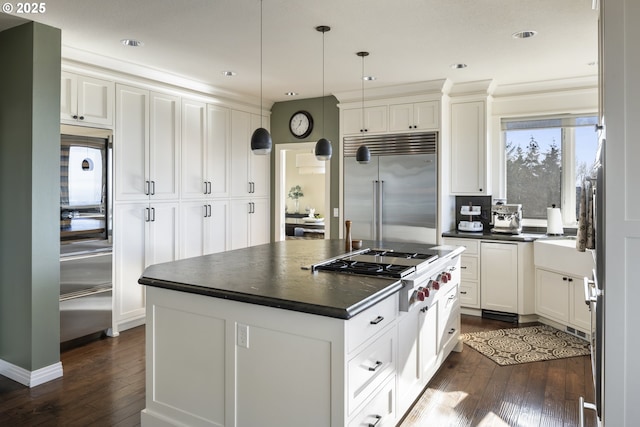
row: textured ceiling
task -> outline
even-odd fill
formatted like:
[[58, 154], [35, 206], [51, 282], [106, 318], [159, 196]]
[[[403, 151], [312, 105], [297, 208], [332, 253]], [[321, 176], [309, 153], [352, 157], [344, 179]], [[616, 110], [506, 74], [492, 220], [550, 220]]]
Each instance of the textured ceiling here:
[[[371, 52], [364, 62], [365, 74], [377, 76], [377, 80], [365, 83], [370, 88], [449, 78], [453, 83], [492, 79], [499, 85], [597, 75], [597, 67], [587, 64], [597, 61], [597, 12], [591, 9], [590, 0], [263, 0], [263, 46], [262, 79], [265, 102], [291, 100], [283, 94], [289, 91], [299, 92], [298, 99], [322, 96], [323, 35], [314, 29], [319, 25], [329, 25], [333, 29], [325, 34], [325, 94], [361, 89], [362, 61], [355, 53], [362, 50]], [[37, 15], [18, 15], [62, 29], [63, 57], [140, 74], [166, 74], [195, 81], [225, 93], [260, 96], [260, 0], [47, 0], [45, 13]], [[144, 48], [128, 48], [119, 43], [124, 37], [144, 40]], [[539, 35], [529, 39], [513, 39], [512, 32], [535, 29]], [[16, 18], [0, 12], [0, 28], [15, 25]], [[466, 69], [454, 70], [449, 65], [462, 62], [469, 65]], [[236, 77], [222, 76], [224, 70], [236, 71]]]

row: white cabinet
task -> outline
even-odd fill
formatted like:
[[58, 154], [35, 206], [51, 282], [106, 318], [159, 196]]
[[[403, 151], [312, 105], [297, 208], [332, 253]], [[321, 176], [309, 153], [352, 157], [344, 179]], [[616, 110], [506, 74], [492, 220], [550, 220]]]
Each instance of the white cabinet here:
[[545, 316], [562, 323], [567, 324], [569, 320], [569, 315], [568, 311], [569, 305], [569, 277], [564, 275], [540, 269], [536, 269], [536, 313]]
[[114, 329], [117, 335], [119, 330], [138, 325], [144, 319], [145, 313], [145, 287], [137, 283], [138, 279], [146, 267], [152, 264], [176, 260], [178, 253], [178, 205], [174, 202], [166, 202], [152, 203], [136, 202], [116, 204], [114, 211], [114, 262], [115, 266], [114, 287]]
[[260, 198], [258, 199], [236, 199], [230, 201], [230, 216], [231, 250], [267, 243], [270, 241], [269, 212], [269, 199]]
[[364, 107], [364, 115], [362, 108], [345, 109], [342, 113], [342, 118], [343, 134], [347, 135], [354, 134], [366, 134], [386, 132], [388, 129], [388, 105]]
[[211, 197], [223, 197], [229, 195], [230, 145], [230, 110], [226, 108], [207, 104], [195, 100], [183, 99], [182, 104], [182, 161], [181, 184], [181, 198], [188, 199]]
[[575, 248], [575, 240], [569, 239], [539, 239], [534, 243], [535, 281], [535, 306], [536, 314], [545, 318], [587, 333], [591, 330], [591, 314], [588, 307], [585, 303], [583, 277], [590, 277], [594, 264], [593, 256], [590, 251], [578, 252]]
[[95, 125], [101, 127], [113, 127], [114, 92], [114, 83], [112, 82], [66, 72], [61, 72], [61, 122], [69, 124], [78, 124]]
[[227, 200], [202, 200], [196, 201], [181, 202], [180, 211], [180, 258], [194, 257], [224, 251], [230, 247], [229, 218], [229, 204]]
[[118, 85], [116, 93], [116, 124], [114, 145], [115, 189], [115, 201], [154, 199], [159, 200], [176, 200], [178, 196], [180, 121], [180, 98], [122, 85]]
[[481, 300], [481, 308], [484, 309], [512, 313], [518, 313], [518, 245], [514, 243], [501, 243], [483, 242], [480, 244]]
[[261, 122], [261, 116], [237, 110], [231, 110], [231, 197], [268, 197], [270, 184], [270, 155], [256, 155], [251, 152], [250, 141], [254, 130], [261, 126], [267, 128], [266, 118]]
[[451, 194], [480, 195], [490, 194], [487, 187], [487, 114], [486, 101], [479, 101], [459, 102], [451, 101], [451, 162], [450, 166], [451, 174]]
[[446, 238], [443, 242], [447, 245], [466, 247], [461, 257], [460, 274], [461, 278], [459, 290], [460, 294], [460, 302], [462, 307], [480, 309], [480, 276], [479, 249], [480, 241], [473, 239], [466, 239]]
[[389, 106], [389, 131], [393, 132], [423, 130], [439, 130], [439, 101], [428, 101], [428, 102], [393, 104]]

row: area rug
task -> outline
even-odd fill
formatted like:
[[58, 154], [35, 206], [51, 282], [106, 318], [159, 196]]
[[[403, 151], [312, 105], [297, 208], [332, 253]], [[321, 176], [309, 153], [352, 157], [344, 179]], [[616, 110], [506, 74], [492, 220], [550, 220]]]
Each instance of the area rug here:
[[531, 362], [589, 355], [590, 349], [588, 342], [546, 325], [535, 326], [460, 334], [463, 342], [500, 365], [510, 365]]

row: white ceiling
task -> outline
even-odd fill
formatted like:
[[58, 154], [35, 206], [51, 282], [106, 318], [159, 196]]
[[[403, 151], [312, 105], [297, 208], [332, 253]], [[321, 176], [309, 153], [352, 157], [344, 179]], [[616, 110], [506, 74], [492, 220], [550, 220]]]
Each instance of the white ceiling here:
[[[355, 53], [362, 50], [371, 52], [364, 62], [365, 74], [377, 76], [377, 80], [365, 83], [367, 88], [380, 87], [448, 78], [454, 83], [493, 79], [499, 85], [591, 76], [597, 75], [597, 67], [589, 64], [597, 61], [597, 12], [591, 9], [591, 0], [263, 0], [263, 92], [265, 106], [272, 102], [322, 96], [323, 35], [314, 29], [319, 25], [329, 25], [332, 31], [325, 33], [325, 94], [361, 89], [362, 61]], [[44, 14], [18, 15], [62, 29], [63, 57], [150, 76], [169, 74], [178, 81], [183, 78], [195, 81], [212, 92], [260, 96], [260, 0], [47, 0]], [[529, 39], [513, 39], [512, 32], [535, 29], [539, 35]], [[142, 48], [124, 47], [119, 41], [124, 38], [136, 38], [146, 43]], [[0, 30], [15, 25], [17, 19], [0, 12]], [[462, 62], [469, 65], [466, 69], [454, 70], [449, 65]], [[230, 78], [222, 75], [225, 70], [235, 71], [238, 75]], [[298, 98], [284, 96], [287, 91], [299, 92]]]

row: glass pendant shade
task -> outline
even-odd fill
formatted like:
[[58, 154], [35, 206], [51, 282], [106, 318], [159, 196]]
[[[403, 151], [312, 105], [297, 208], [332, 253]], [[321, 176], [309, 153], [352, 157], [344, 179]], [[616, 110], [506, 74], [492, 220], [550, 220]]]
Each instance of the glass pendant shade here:
[[371, 157], [370, 152], [367, 146], [365, 145], [361, 145], [358, 149], [356, 153], [356, 160], [358, 163], [365, 164], [369, 163]]
[[251, 140], [251, 149], [254, 154], [263, 155], [269, 154], [272, 149], [272, 139], [270, 133], [266, 129], [261, 127], [256, 129], [252, 135]]
[[332, 155], [332, 146], [330, 141], [325, 138], [321, 138], [316, 143], [314, 152], [317, 159], [324, 161], [330, 160]]

